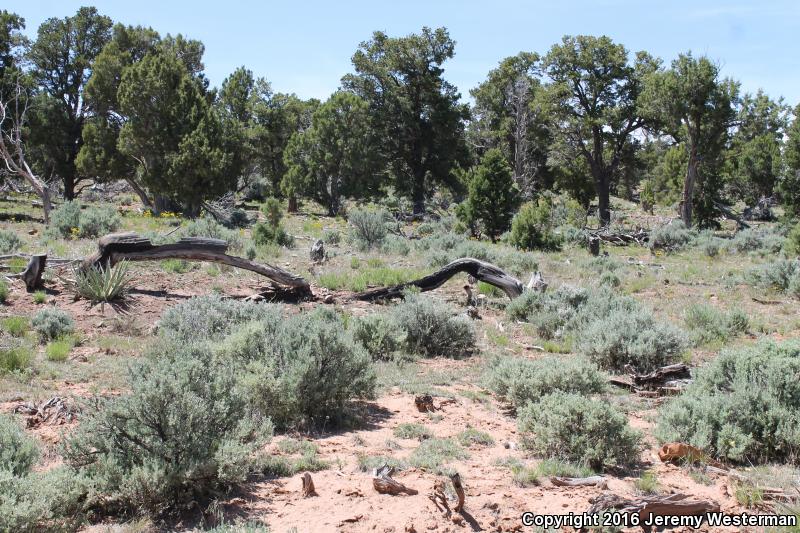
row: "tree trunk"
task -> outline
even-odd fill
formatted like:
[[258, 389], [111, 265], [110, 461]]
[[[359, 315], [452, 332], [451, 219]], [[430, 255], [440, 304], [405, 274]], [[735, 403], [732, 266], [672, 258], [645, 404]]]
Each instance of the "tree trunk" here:
[[424, 215], [425, 211], [425, 185], [424, 183], [425, 173], [423, 169], [418, 169], [413, 171], [412, 196], [413, 208], [412, 215]]
[[75, 180], [74, 175], [63, 175], [64, 197], [66, 201], [71, 201], [75, 199]]
[[598, 198], [598, 216], [602, 226], [608, 226], [610, 222], [610, 203], [609, 180], [603, 171], [595, 181], [596, 187], [596, 191]]
[[296, 195], [292, 194], [288, 196], [288, 204], [287, 211], [290, 213], [297, 213], [298, 211], [298, 203]]
[[689, 156], [689, 160], [687, 168], [687, 172], [684, 185], [680, 216], [686, 227], [692, 227], [692, 219], [693, 197], [697, 174], [698, 160], [696, 146], [692, 145]]
[[143, 205], [147, 209], [153, 209], [153, 204], [149, 198], [145, 190], [132, 178], [126, 178], [126, 181], [139, 198]]

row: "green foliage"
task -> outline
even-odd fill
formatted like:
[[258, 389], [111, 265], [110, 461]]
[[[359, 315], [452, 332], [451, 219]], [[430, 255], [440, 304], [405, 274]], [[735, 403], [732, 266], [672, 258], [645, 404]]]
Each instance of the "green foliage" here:
[[270, 226], [276, 227], [280, 224], [283, 217], [283, 207], [281, 201], [273, 196], [265, 199], [264, 203], [261, 205], [260, 209]]
[[419, 294], [407, 293], [404, 301], [391, 308], [390, 317], [405, 335], [405, 345], [410, 352], [427, 357], [441, 356], [459, 358], [470, 354], [475, 348], [476, 339], [473, 325], [466, 316], [454, 316], [449, 306], [437, 300]]
[[456, 87], [444, 80], [442, 64], [454, 56], [455, 43], [444, 28], [432, 29], [425, 27], [421, 32], [402, 37], [391, 37], [380, 31], [374, 32], [371, 40], [362, 43], [351, 59], [356, 73], [346, 75], [342, 81], [343, 88], [363, 98], [369, 106], [370, 125], [378, 142], [376, 153], [383, 154], [382, 165], [394, 179], [395, 188], [400, 194], [409, 196], [413, 202], [415, 212], [423, 212], [425, 198], [436, 183], [450, 183], [453, 169], [467, 162], [467, 149], [463, 134], [464, 122], [469, 112], [468, 105], [460, 103], [460, 96]]
[[433, 472], [438, 474], [443, 472], [442, 466], [449, 462], [468, 458], [468, 453], [453, 439], [430, 438], [423, 441], [412, 453], [407, 460], [411, 466]]
[[785, 243], [784, 248], [789, 255], [796, 257], [800, 257], [800, 223], [795, 224], [787, 235]]
[[49, 341], [58, 339], [66, 335], [73, 333], [75, 329], [74, 319], [66, 312], [56, 308], [45, 308], [36, 313], [31, 321], [31, 325], [38, 334], [41, 341]]
[[357, 247], [362, 251], [368, 251], [374, 248], [381, 246], [386, 238], [387, 232], [387, 223], [390, 218], [389, 214], [386, 210], [354, 209], [348, 213], [348, 221], [351, 227], [351, 235]]
[[407, 439], [425, 440], [433, 437], [433, 432], [427, 427], [421, 424], [415, 423], [402, 423], [393, 430], [394, 436], [398, 438]]
[[75, 291], [81, 297], [92, 302], [110, 302], [124, 298], [132, 278], [129, 274], [129, 264], [124, 261], [112, 267], [108, 266], [101, 268], [75, 269]]
[[781, 202], [787, 214], [791, 216], [796, 216], [800, 215], [800, 104], [794, 110], [794, 119], [786, 132], [786, 138], [784, 151], [785, 165], [785, 171], [782, 179], [778, 185], [778, 191], [780, 195]]
[[518, 411], [518, 424], [523, 446], [544, 457], [564, 460], [584, 465], [596, 470], [607, 467], [629, 465], [639, 460], [641, 435], [629, 427], [626, 416], [607, 403], [574, 393], [556, 392], [544, 397], [537, 403], [530, 403]]
[[75, 343], [74, 339], [67, 336], [56, 340], [54, 340], [47, 344], [45, 351], [46, 358], [50, 361], [57, 362], [61, 362], [66, 361]]
[[22, 337], [29, 328], [30, 324], [28, 318], [23, 316], [10, 316], [2, 320], [2, 329], [14, 337]]
[[351, 261], [351, 268], [358, 271], [354, 273], [342, 272], [329, 272], [320, 275], [318, 280], [320, 285], [332, 290], [338, 290], [345, 289], [357, 292], [361, 292], [372, 286], [392, 286], [410, 281], [423, 275], [417, 269], [381, 267], [370, 267], [362, 268], [360, 261], [354, 257]]
[[9, 291], [8, 283], [4, 280], [0, 280], [0, 304], [2, 304], [6, 303], [7, 299], [8, 299]]
[[0, 346], [0, 372], [7, 372], [11, 373], [23, 371], [29, 367], [33, 359], [34, 354], [30, 346], [23, 344], [16, 344], [9, 346]]
[[290, 248], [294, 245], [294, 237], [288, 233], [282, 225], [273, 225], [268, 222], [266, 223], [260, 222], [253, 227], [253, 240], [258, 246], [263, 246], [272, 244], [285, 247]]
[[733, 239], [728, 243], [728, 249], [732, 252], [743, 253], [757, 251], [767, 254], [777, 254], [781, 249], [785, 242], [785, 238], [782, 234], [766, 229], [758, 228], [760, 229], [749, 228], [737, 232]]
[[391, 360], [395, 358], [397, 352], [403, 344], [403, 337], [397, 326], [386, 314], [371, 314], [354, 319], [350, 327], [354, 340], [362, 345], [374, 360]]
[[692, 230], [688, 229], [682, 221], [676, 220], [666, 225], [657, 227], [650, 232], [648, 245], [652, 251], [659, 250], [667, 252], [673, 252], [681, 250], [690, 244], [695, 234]]
[[461, 445], [465, 447], [476, 446], [489, 446], [494, 444], [494, 440], [490, 434], [486, 432], [480, 431], [474, 428], [468, 428], [458, 434], [456, 438]]
[[795, 461], [799, 451], [800, 419], [797, 414], [800, 407], [800, 385], [796, 378], [800, 368], [800, 346], [793, 342], [762, 342], [753, 346], [736, 348], [724, 351], [696, 373], [694, 380], [681, 396], [670, 401], [660, 410], [656, 435], [662, 442], [677, 441], [689, 443], [716, 457], [744, 463], [758, 463], [776, 461]]
[[586, 355], [603, 369], [621, 370], [628, 364], [641, 372], [648, 372], [675, 360], [683, 351], [686, 343], [683, 333], [672, 325], [658, 321], [651, 312], [632, 298], [617, 295], [610, 288], [602, 286], [595, 289], [585, 289], [563, 286], [548, 292], [527, 291], [507, 305], [507, 312], [512, 319], [528, 321], [535, 327], [538, 334], [545, 339], [562, 338], [572, 338], [578, 351]]
[[201, 237], [218, 239], [226, 241], [232, 250], [238, 250], [242, 248], [243, 244], [241, 236], [238, 231], [231, 230], [209, 217], [197, 218], [192, 220], [181, 230], [183, 235], [187, 237]]
[[170, 308], [163, 314], [159, 324], [159, 333], [166, 338], [172, 339], [179, 343], [188, 343], [194, 341], [218, 341], [229, 335], [237, 327], [250, 321], [273, 318], [276, 313], [276, 309], [270, 306], [247, 302], [239, 302], [229, 299], [225, 299], [217, 295], [192, 298]]
[[4, 229], [0, 229], [0, 254], [10, 254], [15, 252], [22, 246], [22, 242], [16, 232]]
[[512, 178], [512, 173], [504, 155], [499, 149], [491, 149], [485, 153], [479, 165], [475, 170], [468, 185], [468, 197], [466, 201], [469, 205], [465, 212], [467, 216], [466, 224], [480, 223], [484, 232], [493, 242], [510, 227], [512, 216], [518, 204], [519, 191], [516, 187]]
[[685, 323], [691, 334], [694, 341], [699, 344], [704, 344], [716, 341], [725, 342], [731, 337], [746, 331], [749, 325], [749, 320], [746, 314], [739, 309], [735, 309], [729, 313], [723, 313], [712, 306], [705, 304], [694, 304], [687, 308], [685, 316]]
[[552, 205], [548, 198], [540, 198], [535, 202], [530, 202], [523, 205], [512, 221], [511, 231], [509, 242], [518, 248], [526, 250], [555, 250], [560, 247], [561, 241], [558, 235], [553, 232], [554, 228], [552, 220]]
[[27, 436], [22, 428], [13, 417], [5, 414], [0, 414], [0, 472], [7, 472], [15, 476], [21, 476], [31, 471], [39, 456], [39, 450], [34, 439]]
[[634, 481], [634, 485], [638, 491], [644, 494], [655, 494], [659, 492], [660, 486], [656, 472], [652, 470], [644, 471], [641, 476]]
[[66, 201], [50, 212], [50, 224], [47, 231], [50, 235], [65, 238], [75, 237], [86, 238], [93, 238], [116, 231], [119, 227], [121, 222], [119, 216], [112, 207], [87, 207], [77, 201]]
[[326, 244], [333, 245], [337, 245], [341, 242], [342, 238], [340, 230], [335, 229], [327, 230], [323, 231], [322, 239]]
[[487, 378], [488, 387], [515, 406], [519, 408], [548, 394], [559, 391], [588, 395], [604, 392], [607, 379], [605, 375], [597, 370], [596, 366], [581, 356], [564, 357], [560, 356], [546, 356], [538, 359], [530, 359], [519, 357], [508, 357], [496, 360], [489, 368]]
[[182, 274], [188, 272], [192, 269], [192, 263], [186, 260], [180, 259], [167, 259], [162, 261], [161, 262], [161, 267], [165, 272], [177, 274]]
[[800, 260], [796, 259], [776, 259], [778, 260], [763, 264], [748, 271], [745, 276], [746, 280], [751, 284], [760, 287], [772, 289], [787, 292], [796, 297], [800, 297]]
[[271, 434], [270, 421], [249, 416], [246, 397], [236, 385], [239, 371], [234, 365], [223, 365], [213, 359], [208, 349], [189, 345], [174, 345], [167, 353], [158, 353], [131, 368], [130, 383], [131, 393], [98, 401], [85, 414], [80, 427], [66, 440], [65, 455], [67, 462], [92, 480], [93, 490], [88, 495], [90, 505], [110, 506], [109, 511], [143, 511], [154, 514], [207, 495], [213, 491], [244, 480], [253, 467], [253, 454]]
[[33, 302], [40, 305], [43, 304], [47, 301], [47, 296], [45, 292], [41, 290], [36, 290], [33, 295]]

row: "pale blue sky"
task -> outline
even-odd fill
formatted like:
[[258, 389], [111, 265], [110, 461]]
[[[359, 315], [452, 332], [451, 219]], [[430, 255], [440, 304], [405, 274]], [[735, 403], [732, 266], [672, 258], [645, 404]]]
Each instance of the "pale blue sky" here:
[[524, 1], [520, 0], [411, 0], [388, 2], [339, 0], [269, 1], [194, 1], [140, 0], [77, 2], [69, 0], [6, 0], [3, 7], [24, 16], [31, 36], [46, 17], [72, 15], [80, 5], [95, 5], [102, 13], [126, 24], [151, 26], [162, 34], [179, 33], [202, 40], [206, 46], [205, 65], [211, 84], [218, 85], [235, 67], [243, 65], [272, 82], [275, 91], [294, 92], [303, 97], [325, 98], [338, 87], [341, 76], [350, 70], [350, 57], [360, 42], [369, 38], [373, 30], [382, 30], [394, 36], [418, 31], [422, 26], [446, 26], [457, 43], [455, 58], [446, 65], [446, 78], [457, 86], [464, 97], [500, 59], [523, 50], [543, 53], [564, 34], [606, 34], [632, 51], [644, 49], [668, 62], [685, 50], [707, 55], [721, 65], [724, 74], [739, 79], [745, 92], [762, 88], [773, 97], [784, 96], [792, 106], [800, 102], [800, 1], [796, 0], [579, 0]]

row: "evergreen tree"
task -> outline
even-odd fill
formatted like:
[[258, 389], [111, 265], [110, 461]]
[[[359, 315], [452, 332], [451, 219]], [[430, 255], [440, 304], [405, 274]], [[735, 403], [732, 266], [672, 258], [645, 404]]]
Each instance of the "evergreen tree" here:
[[519, 203], [519, 191], [514, 182], [511, 169], [503, 153], [498, 149], [492, 149], [486, 152], [469, 183], [466, 213], [468, 217], [480, 223], [485, 233], [493, 242], [510, 227], [514, 212]]

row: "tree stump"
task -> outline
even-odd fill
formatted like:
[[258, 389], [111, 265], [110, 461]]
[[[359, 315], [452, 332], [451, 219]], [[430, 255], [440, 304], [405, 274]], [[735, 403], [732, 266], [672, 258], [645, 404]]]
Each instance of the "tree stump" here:
[[433, 402], [433, 397], [430, 395], [424, 395], [420, 396], [416, 396], [414, 400], [416, 408], [420, 412], [434, 412], [436, 409]]
[[310, 250], [310, 260], [314, 263], [320, 263], [324, 261], [325, 255], [324, 244], [322, 240], [317, 240], [312, 246]]
[[42, 281], [41, 278], [46, 266], [47, 258], [47, 254], [40, 254], [36, 255], [32, 255], [26, 268], [20, 275], [20, 277], [25, 283], [27, 292], [32, 292], [41, 286]]
[[417, 490], [410, 488], [395, 480], [390, 476], [394, 473], [394, 469], [385, 464], [383, 466], [374, 470], [373, 475], [373, 487], [378, 493], [385, 494], [396, 495], [403, 494], [414, 495], [419, 494]]
[[599, 256], [600, 250], [600, 238], [593, 236], [588, 237], [588, 247], [589, 251], [592, 256]]
[[464, 506], [465, 500], [465, 494], [462, 483], [460, 477], [459, 473], [455, 473], [450, 476], [450, 478], [457, 497], [457, 503], [453, 509], [457, 512], [461, 512]]
[[306, 472], [301, 476], [302, 488], [302, 494], [304, 498], [315, 496], [317, 495], [313, 481], [311, 477], [310, 473]]

